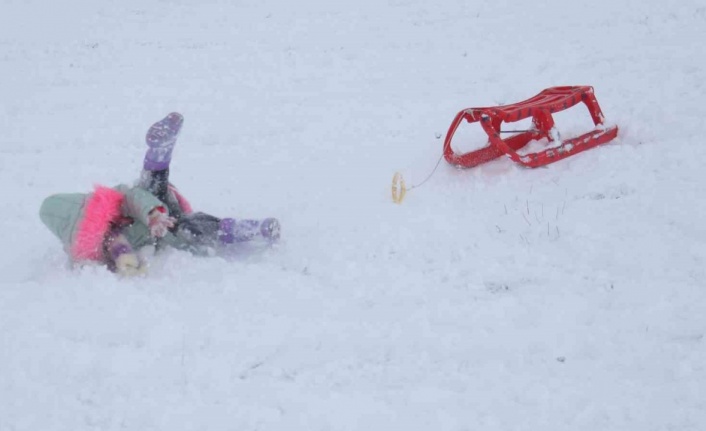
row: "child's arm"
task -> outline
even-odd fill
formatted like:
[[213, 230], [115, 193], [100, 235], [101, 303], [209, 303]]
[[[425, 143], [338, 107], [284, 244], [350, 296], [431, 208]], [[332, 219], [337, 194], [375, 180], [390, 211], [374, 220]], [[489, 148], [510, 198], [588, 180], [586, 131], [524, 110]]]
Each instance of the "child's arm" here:
[[125, 196], [123, 204], [123, 213], [148, 227], [152, 237], [160, 238], [164, 236], [170, 228], [174, 227], [176, 220], [170, 216], [167, 207], [149, 191], [139, 187], [129, 187], [121, 185], [117, 187]]
[[124, 185], [116, 186], [116, 189], [125, 195], [122, 208], [124, 214], [149, 227], [150, 218], [150, 214], [154, 210], [160, 208], [166, 212], [167, 210], [165, 206], [162, 202], [149, 192], [139, 187], [129, 187]]

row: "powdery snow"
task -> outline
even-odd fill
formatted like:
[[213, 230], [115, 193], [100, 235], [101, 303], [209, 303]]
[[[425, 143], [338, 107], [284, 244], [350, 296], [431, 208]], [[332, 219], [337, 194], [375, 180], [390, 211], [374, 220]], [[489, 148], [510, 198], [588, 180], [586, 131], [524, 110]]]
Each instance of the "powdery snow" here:
[[[701, 0], [685, 0], [671, 6], [657, 1], [533, 2], [401, 1], [121, 1], [0, 2], [0, 180], [5, 207], [0, 223], [5, 245], [0, 253], [0, 430], [486, 430], [702, 430], [706, 428], [706, 270], [703, 120], [706, 72], [703, 48], [706, 8]], [[283, 225], [283, 241], [275, 250], [240, 250], [225, 258], [195, 258], [175, 250], [154, 258], [147, 278], [122, 280], [96, 266], [70, 271], [58, 241], [42, 226], [37, 214], [42, 199], [51, 193], [89, 190], [94, 185], [134, 181], [140, 171], [146, 127], [173, 110], [185, 114], [185, 125], [174, 155], [172, 178], [197, 209], [224, 216], [279, 217]], [[393, 172], [402, 170], [409, 185], [424, 179], [440, 157], [445, 130], [460, 108], [519, 102], [552, 85], [593, 85], [608, 122], [621, 126], [618, 140], [541, 169], [525, 170], [504, 158], [472, 170], [458, 170], [442, 162], [432, 179], [395, 206], [389, 196]]]

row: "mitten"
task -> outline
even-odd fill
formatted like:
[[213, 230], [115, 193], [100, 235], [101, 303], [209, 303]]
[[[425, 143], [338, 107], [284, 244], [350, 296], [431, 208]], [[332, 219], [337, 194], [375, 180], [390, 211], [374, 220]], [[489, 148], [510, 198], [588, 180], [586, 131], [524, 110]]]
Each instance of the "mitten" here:
[[142, 262], [137, 254], [133, 253], [125, 253], [118, 256], [115, 261], [115, 271], [120, 275], [129, 277], [143, 275], [146, 273], [146, 265]]

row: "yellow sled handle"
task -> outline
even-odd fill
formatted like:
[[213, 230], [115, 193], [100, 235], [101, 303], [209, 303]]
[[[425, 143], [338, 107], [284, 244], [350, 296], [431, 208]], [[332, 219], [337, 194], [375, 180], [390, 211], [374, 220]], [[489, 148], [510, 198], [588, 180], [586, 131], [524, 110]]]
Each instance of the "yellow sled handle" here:
[[399, 204], [402, 202], [406, 194], [407, 190], [404, 179], [400, 173], [396, 172], [393, 177], [391, 189], [392, 197], [393, 202]]

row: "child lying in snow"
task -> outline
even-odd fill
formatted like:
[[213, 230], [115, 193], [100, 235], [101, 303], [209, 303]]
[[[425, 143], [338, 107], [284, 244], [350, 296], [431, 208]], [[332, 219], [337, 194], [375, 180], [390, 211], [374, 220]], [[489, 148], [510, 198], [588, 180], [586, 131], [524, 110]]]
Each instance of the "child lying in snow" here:
[[279, 222], [273, 218], [258, 220], [220, 218], [200, 212], [193, 212], [188, 202], [169, 181], [169, 166], [173, 149], [183, 122], [183, 117], [177, 113], [172, 113], [148, 129], [146, 140], [148, 147], [144, 160], [142, 173], [138, 184], [133, 187], [122, 185], [112, 188], [97, 186], [92, 193], [56, 194], [45, 199], [40, 210], [40, 219], [62, 242], [72, 261], [95, 261], [105, 264], [112, 271], [124, 275], [144, 274], [146, 266], [135, 251], [147, 245], [154, 245], [158, 248], [170, 246], [204, 256], [211, 250], [260, 237], [269, 241], [279, 240], [280, 228]]

